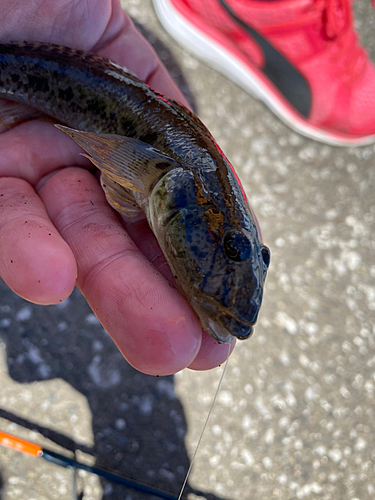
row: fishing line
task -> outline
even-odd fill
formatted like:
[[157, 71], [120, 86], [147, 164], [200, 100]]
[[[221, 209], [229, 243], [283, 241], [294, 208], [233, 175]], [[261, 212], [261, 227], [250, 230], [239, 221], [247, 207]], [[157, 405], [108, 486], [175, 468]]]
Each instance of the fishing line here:
[[4, 432], [0, 430], [0, 445], [31, 456], [42, 458], [49, 462], [62, 467], [70, 469], [79, 469], [94, 474], [107, 480], [124, 486], [131, 489], [147, 494], [147, 495], [160, 498], [164, 500], [176, 500], [175, 496], [163, 491], [125, 477], [119, 474], [94, 466], [87, 465], [67, 456], [45, 448], [39, 445], [17, 437]]
[[199, 438], [188, 469], [177, 500], [181, 500], [185, 487], [191, 473], [192, 468], [205, 431], [216, 401], [228, 365], [230, 355], [231, 343], [229, 343], [228, 353], [225, 362], [221, 376], [214, 396], [207, 416]]

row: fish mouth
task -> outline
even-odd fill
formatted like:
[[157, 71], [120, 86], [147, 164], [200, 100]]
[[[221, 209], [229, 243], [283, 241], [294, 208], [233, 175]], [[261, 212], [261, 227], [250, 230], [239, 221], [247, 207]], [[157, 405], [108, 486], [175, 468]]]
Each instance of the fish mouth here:
[[237, 334], [233, 332], [229, 332], [227, 328], [219, 323], [216, 323], [210, 319], [208, 321], [208, 328], [205, 328], [211, 336], [221, 344], [226, 344], [231, 343], [234, 338], [239, 338], [237, 339], [243, 340], [251, 336], [253, 332], [253, 325], [241, 326], [241, 334]]
[[[204, 301], [194, 300], [193, 307], [201, 322], [204, 329], [216, 340], [220, 343], [230, 343], [235, 338], [242, 340], [249, 338], [252, 334], [257, 315], [255, 317], [255, 321], [253, 322], [246, 321], [233, 311], [220, 311], [218, 305], [206, 298]], [[250, 301], [249, 307], [254, 307], [256, 304]]]

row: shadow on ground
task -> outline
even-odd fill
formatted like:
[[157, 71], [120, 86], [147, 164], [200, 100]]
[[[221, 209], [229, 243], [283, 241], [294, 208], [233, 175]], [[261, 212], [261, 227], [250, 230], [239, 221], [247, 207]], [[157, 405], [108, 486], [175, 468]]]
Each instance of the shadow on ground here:
[[[0, 417], [27, 429], [34, 430], [66, 450], [73, 452], [81, 451], [96, 457], [96, 465], [177, 495], [189, 466], [189, 462], [184, 443], [186, 423], [182, 406], [175, 394], [173, 377], [156, 378], [138, 373], [124, 360], [108, 336], [94, 318], [86, 302], [76, 289], [71, 298], [60, 306], [43, 307], [26, 303], [12, 292], [0, 281], [0, 304], [3, 308], [3, 316], [0, 309], [0, 318], [9, 316], [10, 310], [13, 316], [26, 307], [28, 320], [21, 317], [19, 322], [8, 327], [6, 321], [0, 329], [0, 335], [6, 343], [8, 371], [11, 378], [22, 385], [60, 378], [64, 380], [87, 399], [92, 416], [93, 448], [79, 444], [61, 429], [61, 433], [30, 421], [15, 413], [0, 408]], [[195, 102], [180, 68], [169, 50], [153, 33], [136, 23], [137, 27], [152, 44], [194, 110]], [[110, 500], [124, 497], [124, 487], [113, 485], [103, 488], [103, 499]], [[145, 494], [132, 492], [132, 499], [145, 499]], [[213, 494], [206, 494], [206, 499], [219, 500]], [[6, 486], [1, 481], [0, 498]], [[188, 486], [185, 493], [195, 491]], [[39, 389], [37, 385], [32, 388], [33, 393]], [[43, 383], [39, 388], [43, 392]]]
[[[96, 457], [96, 465], [176, 495], [178, 494], [189, 465], [184, 439], [187, 428], [183, 408], [174, 391], [174, 377], [152, 377], [137, 372], [124, 360], [109, 337], [95, 320], [84, 298], [76, 289], [69, 300], [61, 305], [44, 307], [27, 303], [14, 294], [1, 282], [0, 291], [2, 310], [0, 319], [11, 316], [17, 319], [7, 326], [0, 328], [0, 334], [6, 345], [8, 370], [11, 378], [19, 384], [41, 382], [30, 387], [34, 398], [42, 397], [38, 390], [43, 391], [43, 382], [53, 379], [63, 379], [86, 398], [92, 417], [93, 446], [84, 446], [68, 436], [63, 426], [60, 432], [34, 423], [13, 412], [0, 409], [0, 417], [17, 424], [24, 428], [34, 430], [66, 450], [73, 452], [81, 451]], [[112, 484], [103, 488], [103, 500], [125, 498], [126, 488]], [[131, 492], [131, 498], [135, 500], [150, 498], [142, 493]], [[207, 493], [206, 498], [212, 500], [220, 500], [215, 496]], [[195, 492], [188, 486], [187, 491]], [[20, 408], [22, 414], [22, 402]]]

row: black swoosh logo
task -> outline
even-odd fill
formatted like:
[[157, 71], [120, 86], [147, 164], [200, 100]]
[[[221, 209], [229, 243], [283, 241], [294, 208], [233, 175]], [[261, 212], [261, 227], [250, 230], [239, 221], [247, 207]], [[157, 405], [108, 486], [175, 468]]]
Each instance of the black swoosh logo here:
[[302, 74], [271, 44], [259, 33], [252, 27], [238, 17], [227, 4], [224, 0], [217, 0], [233, 20], [243, 28], [258, 44], [263, 51], [265, 62], [264, 66], [261, 70], [273, 83], [280, 91], [292, 106], [303, 116], [308, 117], [311, 109], [311, 92], [309, 84]]

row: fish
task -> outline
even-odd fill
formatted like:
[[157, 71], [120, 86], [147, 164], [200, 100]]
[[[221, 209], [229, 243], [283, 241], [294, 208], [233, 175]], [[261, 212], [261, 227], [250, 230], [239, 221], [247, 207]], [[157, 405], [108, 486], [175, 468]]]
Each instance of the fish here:
[[153, 90], [129, 70], [108, 59], [92, 53], [47, 43], [31, 42], [11, 42], [0, 45], [0, 97], [26, 105], [52, 118], [60, 130], [69, 136], [84, 150], [86, 155], [101, 172], [101, 183], [109, 204], [125, 218], [146, 217], [172, 272], [178, 289], [186, 298], [198, 317], [204, 330], [220, 343], [229, 343], [235, 338], [243, 340], [251, 336], [259, 314], [270, 256], [269, 248], [263, 244], [258, 224], [236, 172], [202, 121], [186, 107]]

